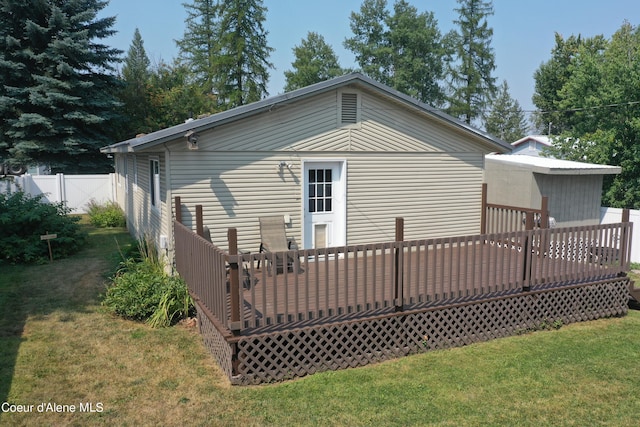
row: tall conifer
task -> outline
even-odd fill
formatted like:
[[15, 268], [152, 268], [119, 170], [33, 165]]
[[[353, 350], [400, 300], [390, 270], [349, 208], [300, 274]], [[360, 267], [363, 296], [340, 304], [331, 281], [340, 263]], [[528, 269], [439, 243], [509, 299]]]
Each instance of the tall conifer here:
[[99, 148], [112, 142], [109, 125], [117, 103], [113, 92], [117, 81], [111, 72], [120, 52], [99, 42], [112, 34], [115, 17], [97, 19], [97, 13], [106, 6], [107, 1], [91, 0], [5, 0], [0, 8], [0, 158], [14, 162], [51, 165], [52, 170], [70, 173], [107, 171], [111, 163], [99, 152]]
[[488, 26], [487, 17], [493, 15], [492, 2], [483, 0], [457, 0], [460, 6], [455, 10], [459, 13], [458, 19], [453, 22], [459, 26], [459, 31], [453, 31], [446, 36], [455, 52], [455, 61], [450, 65], [449, 73], [451, 80], [450, 102], [449, 113], [469, 123], [482, 118], [486, 108], [497, 90], [496, 79], [493, 75], [495, 68], [495, 56], [491, 43], [494, 30]]

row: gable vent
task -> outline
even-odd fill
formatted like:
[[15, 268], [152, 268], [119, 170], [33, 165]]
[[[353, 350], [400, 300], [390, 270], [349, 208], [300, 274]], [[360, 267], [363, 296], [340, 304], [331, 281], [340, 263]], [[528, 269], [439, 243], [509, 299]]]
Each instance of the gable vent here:
[[351, 93], [342, 93], [341, 100], [342, 104], [341, 115], [341, 124], [353, 124], [357, 123], [357, 94]]

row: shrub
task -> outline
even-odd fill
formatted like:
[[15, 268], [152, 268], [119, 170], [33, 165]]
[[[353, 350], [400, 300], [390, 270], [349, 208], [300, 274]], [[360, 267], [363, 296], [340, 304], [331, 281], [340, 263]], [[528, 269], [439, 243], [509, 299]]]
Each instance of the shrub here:
[[116, 202], [108, 202], [100, 205], [96, 200], [92, 199], [87, 205], [87, 212], [89, 216], [91, 224], [99, 228], [116, 227], [124, 227], [126, 224], [125, 216], [123, 211]]
[[49, 252], [47, 242], [40, 239], [41, 234], [57, 234], [57, 238], [50, 240], [53, 258], [64, 258], [78, 251], [86, 241], [86, 234], [82, 232], [79, 224], [80, 216], [69, 216], [70, 210], [62, 203], [48, 203], [42, 200], [45, 195], [31, 196], [23, 192], [16, 192], [7, 194], [0, 194], [0, 262], [16, 263], [43, 263], [49, 259]]
[[114, 277], [103, 298], [102, 305], [112, 313], [131, 320], [145, 321], [153, 327], [163, 327], [171, 325], [188, 316], [193, 310], [193, 305], [184, 281], [178, 277], [172, 276], [165, 273], [162, 263], [154, 254], [155, 252], [147, 241], [140, 242], [140, 257], [126, 259]]

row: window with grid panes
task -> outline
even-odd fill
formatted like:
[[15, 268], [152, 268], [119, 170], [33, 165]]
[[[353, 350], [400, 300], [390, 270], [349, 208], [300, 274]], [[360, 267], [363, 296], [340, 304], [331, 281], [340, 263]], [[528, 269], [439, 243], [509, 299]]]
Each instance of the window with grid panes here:
[[308, 209], [310, 213], [323, 212], [332, 212], [332, 169], [310, 169], [308, 172]]

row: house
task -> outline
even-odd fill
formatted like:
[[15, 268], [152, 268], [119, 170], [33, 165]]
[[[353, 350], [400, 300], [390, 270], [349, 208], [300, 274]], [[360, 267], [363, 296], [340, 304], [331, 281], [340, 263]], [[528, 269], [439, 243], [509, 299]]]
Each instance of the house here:
[[617, 174], [621, 172], [621, 167], [586, 163], [533, 156], [499, 155], [487, 155], [485, 162], [485, 180], [487, 184], [487, 200], [491, 203], [534, 209], [541, 207], [542, 196], [547, 196], [550, 215], [555, 219], [557, 227], [564, 227], [600, 224], [602, 187], [605, 175]]
[[138, 236], [148, 233], [172, 259], [172, 219], [175, 215], [173, 201], [179, 195], [182, 222], [194, 229], [196, 205], [202, 205], [205, 225], [211, 230], [212, 240], [222, 247], [226, 245], [227, 229], [234, 226], [238, 231], [238, 247], [255, 252], [259, 247], [259, 216], [284, 215], [288, 235], [300, 249], [394, 240], [394, 218], [405, 217], [405, 239], [471, 234], [479, 232], [484, 155], [492, 152], [509, 153], [511, 146], [446, 114], [358, 73], [351, 73], [331, 80], [108, 146], [100, 151], [114, 156], [117, 176], [117, 201], [125, 211], [131, 233]]
[[512, 154], [516, 155], [520, 155], [539, 156], [541, 151], [545, 150], [544, 149], [552, 146], [552, 141], [550, 137], [545, 135], [529, 135], [518, 140], [512, 143], [513, 149]]

